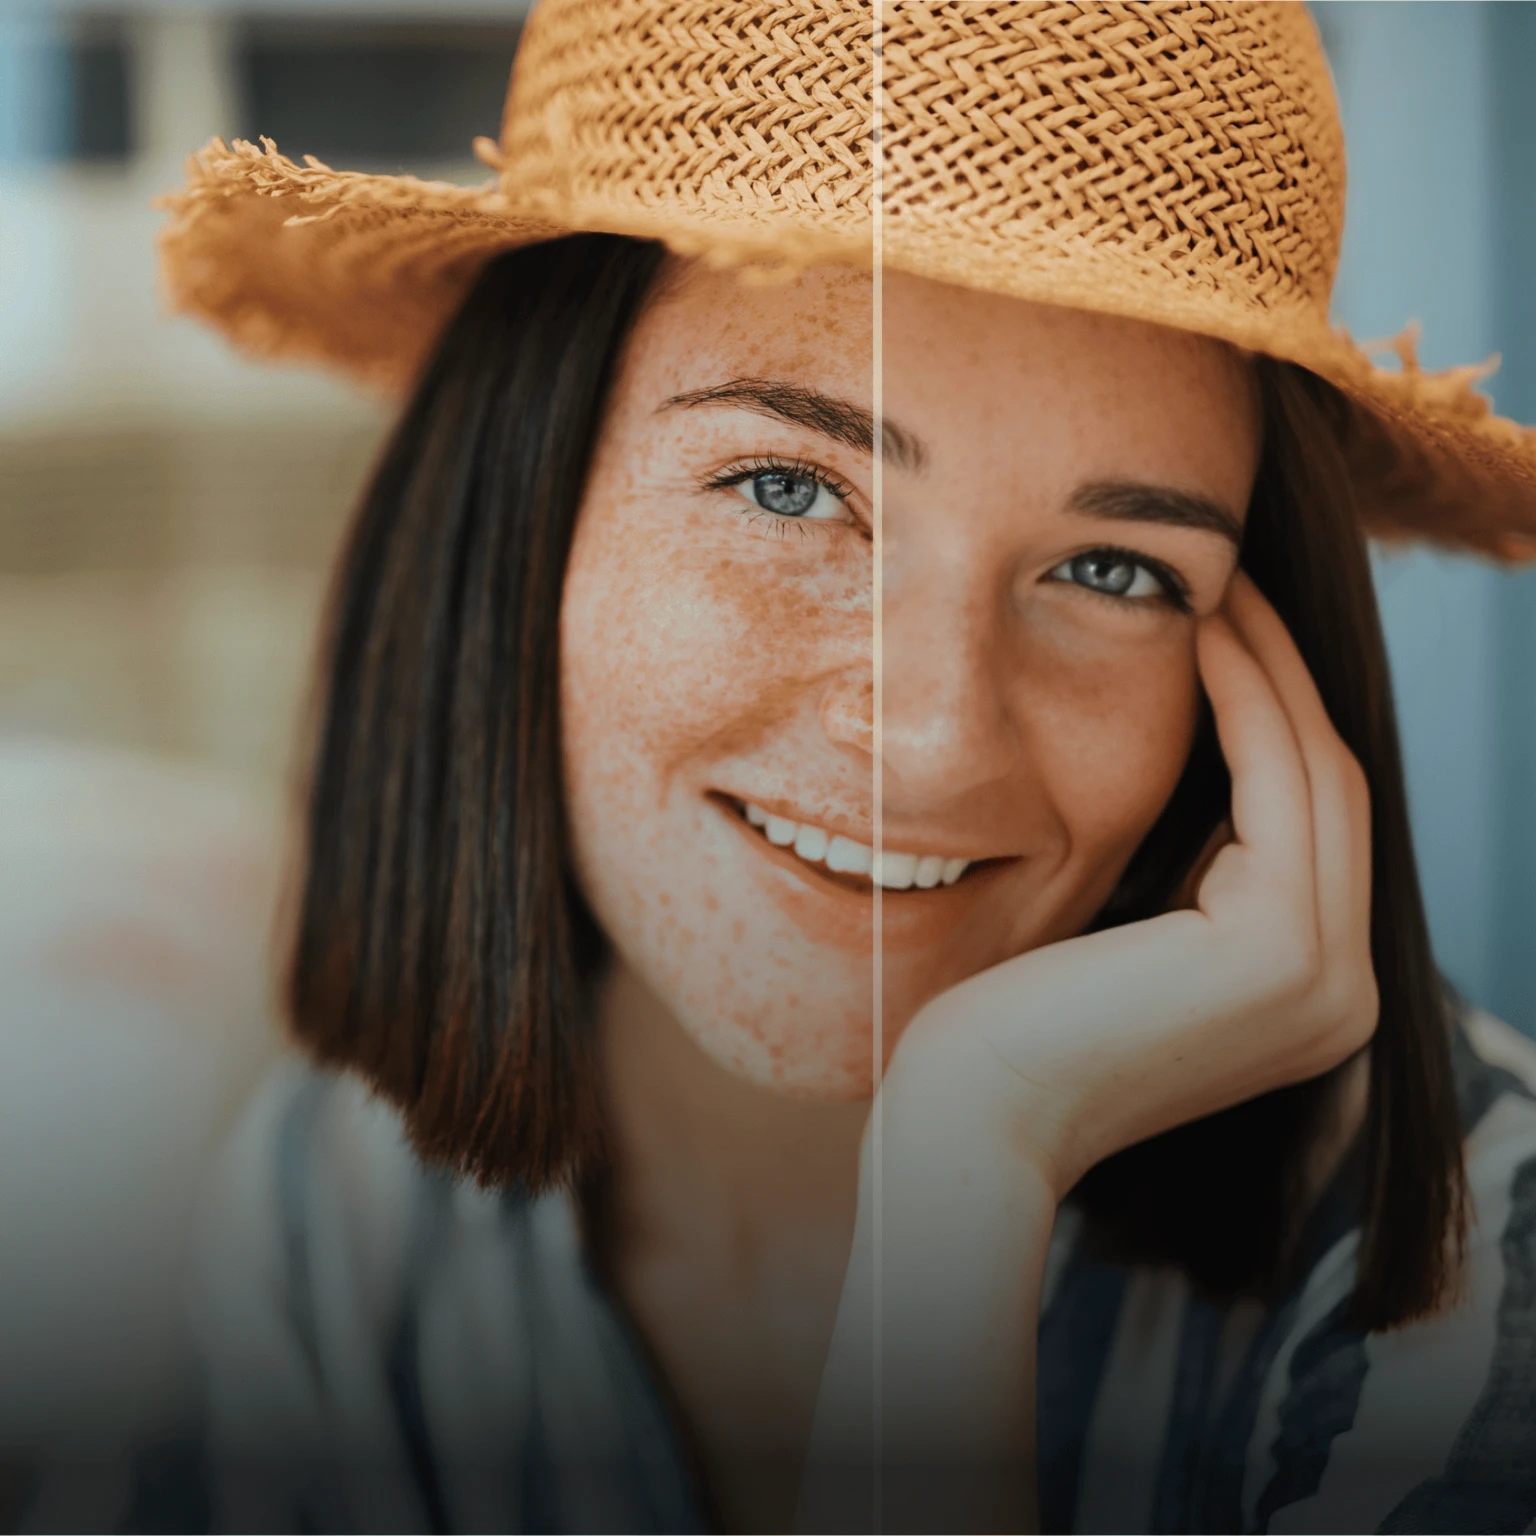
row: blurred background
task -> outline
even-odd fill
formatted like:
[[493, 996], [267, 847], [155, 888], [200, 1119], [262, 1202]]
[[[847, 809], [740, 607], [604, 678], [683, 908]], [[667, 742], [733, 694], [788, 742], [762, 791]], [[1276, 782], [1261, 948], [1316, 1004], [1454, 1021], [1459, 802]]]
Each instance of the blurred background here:
[[0, 703], [0, 731], [150, 752], [220, 771], [259, 796], [281, 784], [318, 589], [347, 502], [370, 456], [384, 418], [371, 403], [313, 373], [246, 365], [199, 327], [165, 320], [156, 296], [154, 196], [181, 183], [184, 158], [211, 137], [265, 134], [338, 165], [483, 181], [467, 147], [475, 133], [495, 133], [518, 30], [516, 5], [453, 14], [450, 5], [344, 7], [310, 1], [285, 10], [169, 4], [86, 11], [0, 4]]
[[[194, 1192], [224, 1125], [276, 1047], [266, 942], [276, 900], [291, 769], [324, 584], [346, 514], [388, 420], [380, 405], [312, 372], [247, 365], [200, 327], [163, 316], [156, 285], [154, 197], [180, 184], [186, 156], [213, 136], [268, 136], [339, 165], [477, 182], [489, 174], [469, 156], [475, 134], [495, 134], [524, 6], [468, 0], [206, 4], [0, 2], [0, 1531], [25, 1508], [27, 1529], [111, 1529], [129, 1503], [128, 1471], [108, 1454], [125, 1432], [161, 1435], [188, 1403], [192, 1380], [178, 1325], [177, 1277]], [[38, 1480], [43, 1451], [67, 1443], [95, 1457], [100, 1479]]]
[[[1311, 5], [1334, 69], [1348, 150], [1349, 190], [1343, 257], [1334, 297], [1334, 317], [1360, 339], [1385, 337], [1412, 318], [1422, 323], [1421, 363], [1435, 369], [1502, 354], [1502, 366], [1484, 386], [1500, 413], [1536, 424], [1536, 97], [1536, 8], [1528, 3], [1383, 3], [1325, 0]], [[1464, 993], [1528, 1033], [1536, 1035], [1536, 573], [1504, 573], [1476, 560], [1382, 552], [1375, 565], [1392, 658], [1422, 880], [1440, 965]]]
[[[162, 1415], [181, 1378], [140, 1368], [173, 1353], [167, 1255], [175, 1245], [176, 1199], [145, 1207], [142, 1192], [189, 1191], [219, 1123], [273, 1049], [263, 943], [276, 894], [284, 808], [323, 583], [349, 504], [387, 420], [381, 407], [314, 373], [245, 363], [194, 325], [161, 314], [154, 267], [155, 195], [179, 183], [184, 156], [212, 136], [268, 136], [339, 166], [475, 181], [487, 174], [467, 157], [474, 134], [494, 134], [524, 7], [511, 0], [318, 0], [96, 4], [0, 0], [0, 1209], [0, 1379], [28, 1382], [29, 1410], [72, 1401], [48, 1330], [5, 1328], [45, 1292], [78, 1341], [71, 1359], [117, 1350], [133, 1412]], [[1335, 317], [1359, 338], [1386, 337], [1416, 318], [1430, 368], [1504, 355], [1489, 389], [1501, 412], [1536, 423], [1536, 12], [1529, 3], [1325, 0], [1312, 6], [1334, 66], [1349, 147], [1350, 209]], [[1441, 964], [1465, 994], [1536, 1034], [1536, 577], [1427, 553], [1382, 553], [1376, 565], [1392, 650], [1424, 883]], [[81, 1218], [66, 1230], [50, 1217], [50, 1189], [69, 1188]], [[23, 1474], [0, 1460], [0, 1525]], [[103, 1133], [86, 1144], [74, 1131], [85, 1113]]]

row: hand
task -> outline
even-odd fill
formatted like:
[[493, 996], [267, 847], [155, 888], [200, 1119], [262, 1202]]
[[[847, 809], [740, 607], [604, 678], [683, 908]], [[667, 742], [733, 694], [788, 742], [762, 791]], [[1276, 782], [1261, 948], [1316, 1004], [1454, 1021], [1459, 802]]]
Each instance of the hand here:
[[884, 1115], [954, 1115], [1026, 1158], [1058, 1198], [1094, 1163], [1129, 1144], [1274, 1088], [1321, 1074], [1359, 1050], [1375, 1030], [1378, 1002], [1370, 951], [1370, 805], [1364, 773], [1334, 730], [1303, 661], [1279, 617], [1245, 575], [1236, 576], [1224, 612], [1200, 624], [1199, 664], [1233, 782], [1230, 839], [1210, 858], [1190, 908], [1039, 949], [979, 974], [931, 1002], [907, 1029], [882, 1089]]
[[1198, 659], [1233, 782], [1229, 840], [1213, 839], [1194, 875], [1192, 906], [1036, 950], [983, 972], [932, 1001], [908, 1026], [881, 1084], [866, 1144], [854, 1246], [823, 1384], [801, 1510], [805, 1529], [855, 1529], [895, 1517], [905, 1528], [1034, 1529], [1034, 1354], [1040, 1283], [1057, 1202], [1095, 1162], [1145, 1137], [1339, 1065], [1371, 1038], [1379, 1007], [1370, 951], [1370, 807], [1365, 775], [1333, 729], [1303, 661], [1278, 616], [1244, 575], [1236, 577], [1224, 613], [1201, 623]]

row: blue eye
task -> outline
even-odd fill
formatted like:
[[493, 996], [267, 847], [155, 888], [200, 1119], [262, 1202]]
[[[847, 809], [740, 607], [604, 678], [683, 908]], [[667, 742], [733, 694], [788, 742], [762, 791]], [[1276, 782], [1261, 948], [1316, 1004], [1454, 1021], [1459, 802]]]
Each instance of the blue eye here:
[[737, 492], [752, 504], [777, 516], [808, 520], [833, 520], [844, 516], [841, 498], [813, 476], [775, 469], [762, 471], [736, 483]]
[[1138, 600], [1172, 597], [1169, 583], [1149, 564], [1125, 551], [1106, 548], [1088, 551], [1064, 562], [1050, 573], [1053, 579], [1068, 582], [1107, 597]]

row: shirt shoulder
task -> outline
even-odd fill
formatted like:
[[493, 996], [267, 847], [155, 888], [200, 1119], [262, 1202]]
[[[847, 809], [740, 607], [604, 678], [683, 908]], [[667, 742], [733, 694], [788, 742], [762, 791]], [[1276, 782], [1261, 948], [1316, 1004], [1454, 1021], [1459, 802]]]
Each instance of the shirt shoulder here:
[[447, 1197], [447, 1181], [417, 1159], [397, 1113], [357, 1079], [291, 1057], [281, 1060], [259, 1084], [224, 1147], [206, 1185], [189, 1285], [188, 1322], [205, 1380], [204, 1440], [216, 1529], [426, 1529], [431, 1523], [411, 1458], [410, 1426], [392, 1364], [397, 1338], [412, 1316], [412, 1291], [431, 1214]]
[[274, 1070], [251, 1101], [211, 1182], [191, 1304], [208, 1386], [207, 1431], [218, 1528], [274, 1530], [567, 1529], [697, 1529], [689, 1472], [643, 1361], [585, 1258], [575, 1200], [561, 1189], [533, 1197], [515, 1189], [487, 1189], [423, 1162], [411, 1145], [398, 1113], [354, 1078], [289, 1060]]
[[1536, 1226], [1536, 1045], [1487, 1013], [1467, 1013], [1455, 1045], [1458, 1090], [1468, 1131], [1465, 1149], [1471, 1216], [1464, 1289], [1454, 1306], [1398, 1329], [1366, 1335], [1350, 1326], [1346, 1311], [1359, 1232], [1351, 1232], [1318, 1267], [1299, 1297], [1265, 1385], [1244, 1484], [1244, 1527], [1270, 1531], [1377, 1530], [1524, 1530], [1536, 1517]]
[[351, 1075], [324, 1071], [297, 1057], [285, 1057], [271, 1068], [249, 1100], [212, 1169], [201, 1202], [193, 1291], [207, 1300], [278, 1306], [303, 1335], [312, 1334], [319, 1297], [305, 1295], [328, 1269], [343, 1266], [350, 1282], [348, 1302], [374, 1320], [391, 1306], [423, 1207], [431, 1198], [434, 1180], [412, 1152], [397, 1113]]

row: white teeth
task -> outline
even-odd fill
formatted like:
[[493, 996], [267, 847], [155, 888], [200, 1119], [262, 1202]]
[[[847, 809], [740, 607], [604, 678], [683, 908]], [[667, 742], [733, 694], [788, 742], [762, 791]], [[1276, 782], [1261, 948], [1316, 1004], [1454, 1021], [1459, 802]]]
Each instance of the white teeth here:
[[825, 863], [830, 871], [869, 875], [871, 870], [872, 852], [870, 848], [844, 836], [833, 836], [828, 846]]
[[907, 889], [912, 885], [917, 862], [916, 855], [883, 851], [874, 856], [871, 873], [871, 877], [874, 882], [891, 889]]
[[917, 861], [914, 876], [914, 883], [921, 889], [930, 889], [939, 884], [942, 877], [946, 861], [942, 857], [935, 855], [926, 855]]
[[787, 819], [765, 814], [764, 830], [769, 841], [777, 846], [790, 846], [795, 840], [798, 829], [797, 824]]
[[824, 829], [773, 815], [757, 805], [745, 802], [742, 812], [750, 825], [760, 829], [774, 846], [792, 847], [797, 856], [809, 862], [825, 864], [829, 871], [869, 876], [873, 882], [891, 890], [926, 889], [954, 884], [970, 865], [969, 859], [946, 859], [936, 855], [919, 855], [883, 850], [877, 859], [870, 847], [840, 834], [829, 836]]
[[794, 849], [797, 856], [808, 861], [817, 862], [824, 860], [828, 847], [828, 837], [824, 830], [814, 826], [801, 824], [798, 829], [794, 843]]

